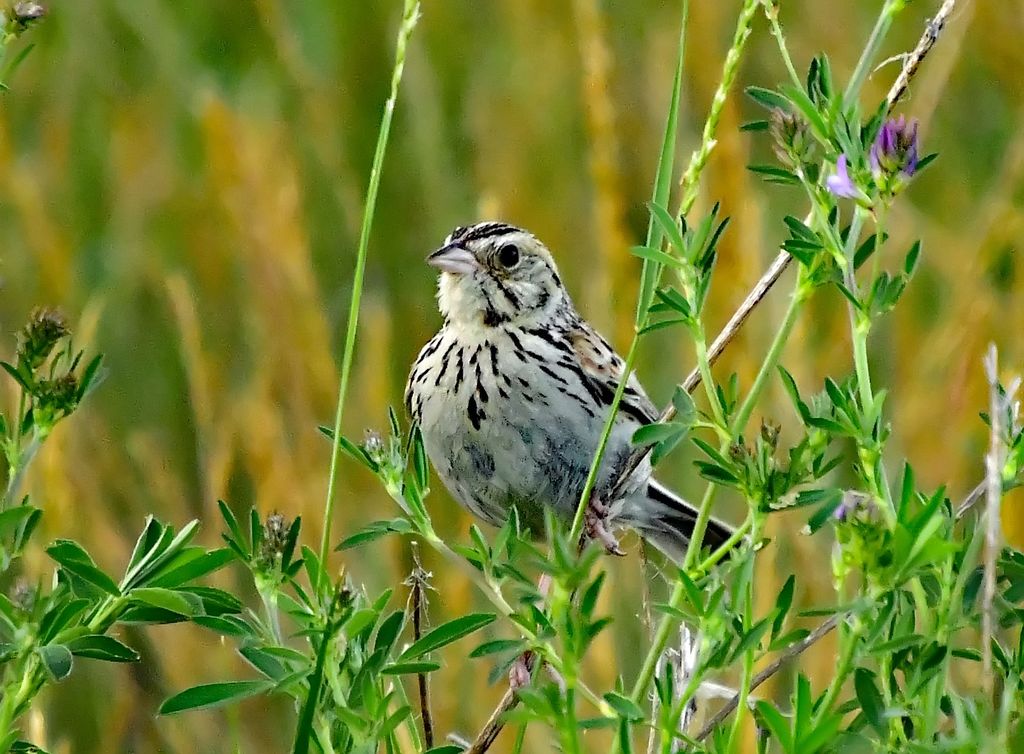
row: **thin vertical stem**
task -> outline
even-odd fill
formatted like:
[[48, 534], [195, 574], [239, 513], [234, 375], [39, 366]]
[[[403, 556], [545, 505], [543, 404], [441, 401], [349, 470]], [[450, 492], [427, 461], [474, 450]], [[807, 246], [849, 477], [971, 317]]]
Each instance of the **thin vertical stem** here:
[[405, 0], [402, 22], [398, 33], [390, 93], [385, 105], [372, 164], [358, 246], [343, 354], [334, 424], [328, 483], [326, 495], [322, 537], [319, 555], [323, 573], [327, 572], [326, 563], [329, 551], [340, 453], [340, 441], [344, 407], [352, 368], [370, 233], [373, 221], [385, 154], [404, 66], [407, 44], [419, 17], [419, 0]]
[[844, 108], [854, 104], [869, 74], [872, 65], [891, 26], [893, 19], [905, 6], [907, 0], [886, 0], [874, 26], [845, 91], [843, 99]]

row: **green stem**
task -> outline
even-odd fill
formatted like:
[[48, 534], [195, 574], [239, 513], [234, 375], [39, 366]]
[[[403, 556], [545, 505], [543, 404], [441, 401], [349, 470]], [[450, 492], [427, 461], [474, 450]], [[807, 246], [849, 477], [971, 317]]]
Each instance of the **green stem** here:
[[[647, 688], [653, 678], [657, 668], [658, 661], [667, 644], [674, 627], [675, 621], [669, 616], [665, 614], [658, 625], [650, 648], [645, 657], [631, 693], [632, 700], [638, 704], [642, 701]], [[681, 582], [677, 580], [668, 602], [671, 607], [678, 609], [686, 594]]]
[[[667, 612], [660, 621], [656, 629], [651, 646], [646, 655], [631, 693], [633, 701], [639, 704], [656, 672], [658, 661], [664, 651], [675, 625], [675, 619]], [[701, 502], [690, 545], [688, 548], [683, 568], [689, 570], [688, 561], [692, 561], [699, 552], [699, 548], [693, 549], [693, 541], [702, 536], [710, 516], [710, 511], [719, 488], [713, 485], [709, 485]], [[685, 598], [685, 591], [681, 581], [677, 580], [669, 600], [669, 605], [677, 611]]]
[[[875, 398], [871, 380], [867, 343], [872, 324], [870, 315], [848, 303], [848, 311], [856, 381], [862, 413], [866, 414], [874, 402]], [[857, 243], [868, 211], [859, 207], [854, 212], [844, 250], [844, 281], [848, 290], [859, 300], [859, 296], [854, 259]], [[872, 460], [871, 468], [865, 468], [865, 475], [874, 495], [885, 504], [883, 511], [890, 524], [895, 523], [895, 510], [887, 474], [879, 447], [876, 460]]]
[[[723, 439], [725, 444], [737, 437], [745, 426], [771, 375], [775, 368], [800, 312], [803, 303], [809, 294], [810, 288], [805, 285], [801, 272], [798, 276], [797, 282], [784, 318], [780, 325], [752, 386], [734, 420], [730, 436]], [[693, 532], [687, 550], [683, 565], [684, 569], [691, 569], [699, 552], [710, 515], [711, 504], [714, 494], [712, 490], [717, 489], [713, 484], [709, 484], [699, 509]], [[710, 372], [706, 351], [702, 351], [698, 338], [697, 354], [702, 376], [705, 371]], [[702, 378], [706, 386], [711, 384], [707, 375]], [[713, 394], [708, 395], [717, 407], [717, 399]]]
[[886, 0], [863, 50], [843, 96], [844, 109], [854, 104], [870, 72], [871, 67], [892, 24], [894, 18], [905, 6], [907, 0]]
[[407, 44], [419, 16], [419, 0], [405, 0], [403, 18], [398, 34], [390, 94], [385, 105], [372, 164], [358, 246], [343, 354], [336, 411], [327, 490], [326, 495], [320, 557], [323, 573], [327, 572], [326, 562], [328, 557], [333, 518], [340, 449], [341, 428], [344, 408], [353, 361], [370, 232], [372, 226], [384, 159], [389, 138], [391, 124], [403, 71]]
[[859, 620], [855, 619], [855, 625], [846, 631], [840, 633], [844, 640], [839, 662], [835, 675], [820, 703], [814, 716], [815, 724], [819, 724], [824, 717], [829, 713], [852, 667], [860, 634], [862, 630]]
[[695, 571], [698, 575], [706, 573], [715, 565], [731, 552], [734, 547], [745, 537], [752, 527], [752, 519], [749, 515], [744, 523], [739, 526], [723, 544], [696, 567]]
[[622, 374], [613, 397], [597, 448], [591, 463], [581, 496], [575, 512], [570, 531], [570, 542], [578, 541], [582, 533], [584, 514], [595, 486], [600, 467], [615, 421], [629, 377], [632, 373], [637, 355], [640, 338], [639, 333], [634, 335], [622, 369]]
[[18, 451], [17, 464], [11, 471], [0, 507], [0, 510], [5, 510], [15, 504], [15, 500], [29, 466], [33, 460], [42, 444], [42, 440], [37, 432], [33, 432], [33, 438], [25, 448]]
[[778, 8], [772, 0], [764, 0], [764, 8], [765, 14], [769, 22], [770, 32], [776, 41], [785, 66], [791, 81], [798, 89], [803, 89], [804, 85], [793, 64], [778, 17]]
[[512, 754], [521, 754], [525, 741], [525, 737], [528, 724], [524, 722], [518, 727], [512, 750]]
[[804, 303], [810, 295], [811, 288], [805, 284], [803, 277], [804, 272], [802, 267], [785, 314], [749, 392], [745, 398], [734, 419], [731, 431], [732, 437], [738, 437], [743, 431], [766, 385], [777, 365]]
[[723, 441], [728, 441], [727, 428], [728, 424], [718, 397], [712, 374], [710, 361], [707, 348], [706, 339], [703, 328], [698, 326], [693, 333], [694, 344], [697, 366], [701, 376], [701, 381], [708, 399], [715, 422], [715, 429]]
[[[452, 549], [432, 530], [420, 533], [431, 546], [449, 560], [460, 567], [480, 590], [481, 592], [504, 617], [511, 618], [515, 612], [502, 593], [480, 570], [474, 567]], [[534, 639], [535, 635], [517, 622], [519, 628], [527, 639]]]
[[580, 754], [579, 742], [579, 732], [576, 720], [575, 707], [576, 702], [575, 697], [575, 688], [571, 685], [567, 685], [565, 692], [565, 717], [563, 733], [563, 745], [562, 749], [569, 754]]
[[692, 569], [695, 559], [699, 555], [703, 538], [710, 516], [711, 509], [719, 488], [716, 484], [708, 483], [698, 509], [698, 513], [684, 559], [683, 567], [686, 571]]
[[[753, 678], [753, 671], [755, 656], [755, 646], [750, 646], [744, 653], [742, 676], [738, 703], [729, 736], [729, 743], [727, 748], [728, 752], [736, 752], [742, 724], [749, 711], [748, 700]], [[752, 571], [754, 562], [752, 555], [743, 566], [747, 569], [745, 604], [743, 614], [744, 631], [749, 630], [753, 614], [754, 598], [754, 583]], [[753, 528], [756, 539], [760, 528], [756, 520]]]

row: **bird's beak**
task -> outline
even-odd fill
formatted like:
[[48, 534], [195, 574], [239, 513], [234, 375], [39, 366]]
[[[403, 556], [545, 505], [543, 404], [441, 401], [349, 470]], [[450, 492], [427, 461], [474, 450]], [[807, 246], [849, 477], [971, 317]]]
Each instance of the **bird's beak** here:
[[468, 250], [454, 243], [445, 246], [430, 254], [427, 258], [427, 263], [443, 271], [458, 274], [467, 274], [477, 270], [480, 266], [473, 254]]

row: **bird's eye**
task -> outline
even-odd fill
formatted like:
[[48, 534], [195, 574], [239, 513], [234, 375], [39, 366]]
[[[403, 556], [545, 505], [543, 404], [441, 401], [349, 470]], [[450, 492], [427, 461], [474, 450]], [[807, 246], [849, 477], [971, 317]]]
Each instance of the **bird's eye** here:
[[520, 259], [520, 253], [518, 247], [513, 244], [506, 244], [499, 249], [497, 256], [499, 263], [505, 268], [510, 269], [516, 266]]

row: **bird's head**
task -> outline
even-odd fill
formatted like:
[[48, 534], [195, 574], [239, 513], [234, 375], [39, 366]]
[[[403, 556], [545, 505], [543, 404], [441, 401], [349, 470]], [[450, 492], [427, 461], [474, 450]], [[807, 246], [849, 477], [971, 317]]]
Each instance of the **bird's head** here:
[[544, 244], [528, 231], [499, 222], [483, 222], [467, 227], [458, 227], [449, 234], [441, 247], [427, 258], [427, 262], [441, 270], [438, 289], [439, 308], [447, 320], [458, 325], [492, 327], [513, 323], [521, 325], [543, 320], [563, 304], [567, 297], [551, 254]]

